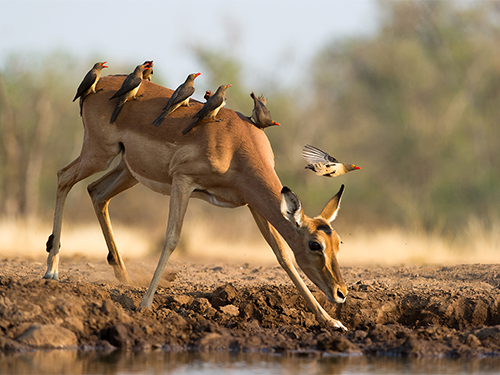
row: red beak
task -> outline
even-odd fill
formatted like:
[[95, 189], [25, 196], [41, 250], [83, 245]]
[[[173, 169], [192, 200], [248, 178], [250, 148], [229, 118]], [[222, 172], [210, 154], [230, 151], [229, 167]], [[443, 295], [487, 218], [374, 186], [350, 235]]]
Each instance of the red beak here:
[[108, 66], [104, 65], [108, 62], [106, 61], [102, 63], [102, 67], [104, 68], [108, 68]]

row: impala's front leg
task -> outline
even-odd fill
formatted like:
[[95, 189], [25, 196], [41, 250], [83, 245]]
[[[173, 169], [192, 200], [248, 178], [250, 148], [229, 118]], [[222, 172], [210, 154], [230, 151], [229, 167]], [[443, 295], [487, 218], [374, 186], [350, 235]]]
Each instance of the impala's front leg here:
[[184, 177], [178, 177], [173, 180], [170, 198], [170, 204], [167, 229], [166, 238], [158, 264], [148, 289], [139, 306], [146, 307], [151, 307], [153, 298], [166, 265], [171, 255], [175, 249], [179, 241], [182, 226], [190, 197], [194, 189], [190, 183]]
[[81, 177], [81, 157], [78, 157], [77, 159], [58, 171], [58, 183], [57, 187], [55, 211], [54, 215], [53, 230], [46, 243], [46, 250], [49, 254], [47, 260], [47, 269], [43, 278], [58, 280], [58, 275], [59, 253], [62, 223], [64, 207], [67, 196], [74, 184], [86, 176]]
[[254, 210], [250, 208], [252, 214], [261, 232], [268, 243], [271, 247], [277, 258], [279, 263], [287, 273], [305, 300], [308, 307], [314, 314], [317, 320], [322, 323], [329, 324], [336, 328], [347, 329], [341, 322], [331, 317], [322, 307], [310, 291], [309, 289], [296, 270], [279, 234], [276, 230], [264, 217]]

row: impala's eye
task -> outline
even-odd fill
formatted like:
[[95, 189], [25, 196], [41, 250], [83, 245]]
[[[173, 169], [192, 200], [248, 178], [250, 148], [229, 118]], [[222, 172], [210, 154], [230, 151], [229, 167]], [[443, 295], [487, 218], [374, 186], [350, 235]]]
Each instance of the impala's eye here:
[[311, 250], [314, 251], [321, 251], [322, 249], [321, 245], [318, 242], [314, 241], [310, 241], [308, 245]]

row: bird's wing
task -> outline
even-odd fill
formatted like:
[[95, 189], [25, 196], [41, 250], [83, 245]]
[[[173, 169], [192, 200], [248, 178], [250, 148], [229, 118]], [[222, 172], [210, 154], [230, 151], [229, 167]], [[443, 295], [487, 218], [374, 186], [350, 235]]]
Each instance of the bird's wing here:
[[265, 125], [269, 125], [273, 123], [270, 112], [267, 108], [266, 105], [259, 100], [257, 100], [256, 109], [256, 115], [259, 120], [259, 122], [263, 123]]
[[182, 84], [184, 85], [179, 86], [174, 93], [167, 104], [167, 107], [177, 104], [185, 100], [191, 96], [195, 91], [195, 87], [186, 85]]
[[195, 117], [202, 118], [208, 115], [223, 104], [224, 99], [223, 95], [217, 93], [210, 97], [210, 98], [203, 106], [200, 110], [195, 116]]
[[315, 164], [319, 162], [324, 164], [333, 163], [338, 163], [338, 160], [321, 150], [313, 146], [306, 144], [302, 151], [302, 157], [310, 163]]
[[77, 89], [77, 93], [74, 100], [78, 97], [79, 97], [88, 90], [92, 86], [95, 81], [97, 77], [96, 73], [93, 69], [87, 73]]
[[123, 83], [121, 87], [110, 99], [115, 98], [121, 96], [126, 93], [132, 90], [138, 86], [142, 83], [142, 78], [143, 77], [134, 75], [130, 74], [132, 75], [127, 76]]

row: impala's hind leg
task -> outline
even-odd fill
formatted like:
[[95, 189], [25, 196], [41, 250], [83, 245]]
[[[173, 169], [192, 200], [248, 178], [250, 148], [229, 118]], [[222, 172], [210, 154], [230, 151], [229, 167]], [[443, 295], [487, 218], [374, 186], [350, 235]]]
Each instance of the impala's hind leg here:
[[122, 283], [131, 284], [125, 265], [116, 245], [109, 217], [108, 208], [109, 202], [113, 197], [139, 183], [130, 173], [123, 160], [111, 171], [99, 179], [88, 186], [88, 191], [91, 197], [95, 212], [99, 221], [108, 249], [108, 254], [107, 259], [109, 264], [113, 267], [116, 278]]
[[68, 193], [75, 184], [85, 178], [107, 169], [112, 161], [120, 151], [119, 147], [111, 153], [106, 154], [97, 152], [91, 152], [90, 148], [84, 144], [81, 155], [71, 163], [59, 170], [57, 174], [58, 178], [53, 228], [52, 234], [50, 235], [46, 244], [46, 249], [49, 254], [47, 260], [47, 270], [43, 278], [48, 279], [58, 279], [58, 274], [59, 252], [62, 224], [64, 206]]

